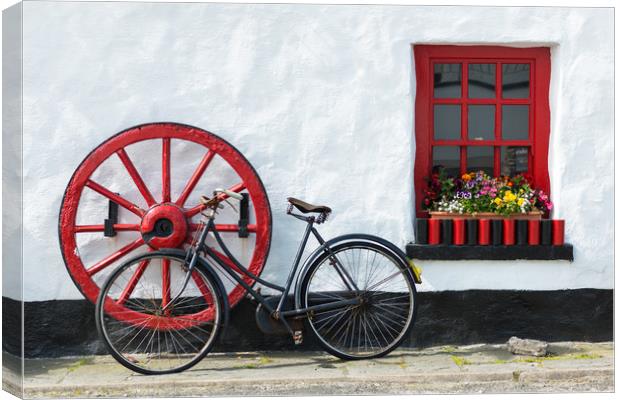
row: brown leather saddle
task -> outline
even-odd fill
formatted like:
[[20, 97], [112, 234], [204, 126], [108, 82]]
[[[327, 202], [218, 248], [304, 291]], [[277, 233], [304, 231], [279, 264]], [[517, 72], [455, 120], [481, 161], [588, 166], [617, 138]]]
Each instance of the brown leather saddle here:
[[323, 213], [328, 214], [332, 212], [331, 208], [323, 205], [314, 205], [295, 198], [290, 197], [287, 198], [288, 202], [296, 208], [303, 213]]

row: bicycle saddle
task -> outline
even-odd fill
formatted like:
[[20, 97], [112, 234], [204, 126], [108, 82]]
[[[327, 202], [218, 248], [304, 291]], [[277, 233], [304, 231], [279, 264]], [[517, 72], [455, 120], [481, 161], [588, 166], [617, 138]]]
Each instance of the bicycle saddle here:
[[294, 198], [291, 197], [287, 198], [287, 201], [300, 211], [304, 213], [331, 213], [331, 208], [326, 206], [320, 205], [313, 205], [305, 202], [301, 200]]

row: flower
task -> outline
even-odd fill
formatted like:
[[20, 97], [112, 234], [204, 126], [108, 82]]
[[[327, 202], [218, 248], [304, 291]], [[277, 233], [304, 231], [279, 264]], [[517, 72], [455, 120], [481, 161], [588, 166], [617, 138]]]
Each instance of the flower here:
[[506, 202], [512, 202], [516, 199], [516, 195], [515, 195], [509, 190], [504, 193], [503, 200]]
[[458, 213], [467, 213], [490, 212], [499, 214], [526, 213], [533, 210], [540, 210], [547, 213], [554, 207], [547, 194], [538, 189], [533, 188], [525, 176], [519, 175], [513, 177], [503, 176], [491, 178], [483, 171], [469, 172], [457, 177], [450, 177], [443, 168], [433, 168], [433, 175], [427, 180], [428, 186], [423, 191], [424, 197], [422, 201], [422, 208], [433, 211], [444, 211]]

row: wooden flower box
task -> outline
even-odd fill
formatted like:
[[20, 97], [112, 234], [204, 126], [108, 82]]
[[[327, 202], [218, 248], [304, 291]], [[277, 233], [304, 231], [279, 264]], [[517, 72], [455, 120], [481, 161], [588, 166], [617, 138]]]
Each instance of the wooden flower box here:
[[526, 213], [518, 213], [507, 215], [503, 215], [489, 212], [473, 213], [456, 213], [440, 211], [429, 211], [430, 218], [435, 219], [453, 219], [457, 218], [468, 219], [481, 219], [500, 220], [504, 219], [527, 220], [542, 220], [542, 211], [533, 211]]

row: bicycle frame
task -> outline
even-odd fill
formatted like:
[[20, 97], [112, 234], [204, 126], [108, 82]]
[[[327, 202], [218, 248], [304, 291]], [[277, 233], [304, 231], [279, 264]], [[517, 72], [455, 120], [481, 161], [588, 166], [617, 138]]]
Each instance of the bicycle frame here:
[[[191, 253], [191, 258], [184, 284], [178, 296], [182, 293], [188, 281], [195, 266], [201, 251], [213, 259], [224, 271], [228, 275], [247, 290], [250, 295], [255, 299], [277, 320], [284, 324], [290, 334], [294, 334], [285, 317], [299, 316], [309, 312], [320, 311], [338, 308], [342, 306], [360, 304], [360, 300], [356, 298], [331, 302], [305, 308], [295, 308], [291, 310], [283, 310], [285, 299], [289, 295], [292, 283], [296, 275], [301, 259], [311, 233], [324, 248], [322, 249], [333, 257], [333, 265], [347, 287], [353, 290], [359, 290], [353, 280], [337, 258], [331, 252], [330, 246], [323, 246], [326, 243], [314, 226], [315, 218], [288, 213], [298, 219], [305, 221], [307, 225], [288, 276], [284, 287], [272, 283], [264, 280], [249, 271], [232, 255], [219, 234], [215, 226], [213, 215], [207, 215], [208, 221], [200, 235], [194, 252], [188, 251], [188, 258]], [[244, 281], [243, 277], [248, 276], [257, 282], [281, 293], [281, 297], [276, 308], [271, 307], [265, 298]], [[213, 249], [205, 244], [208, 232], [212, 232], [218, 244], [223, 250], [224, 254], [244, 276], [239, 277], [233, 270], [231, 266]]]

